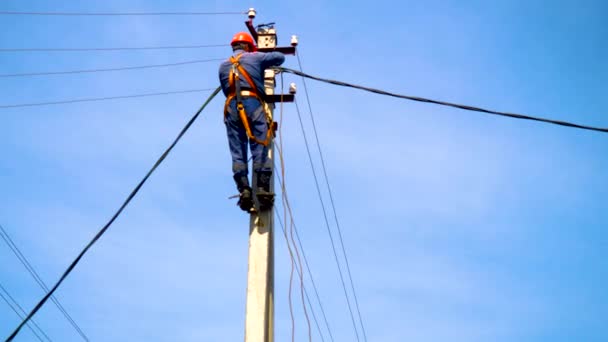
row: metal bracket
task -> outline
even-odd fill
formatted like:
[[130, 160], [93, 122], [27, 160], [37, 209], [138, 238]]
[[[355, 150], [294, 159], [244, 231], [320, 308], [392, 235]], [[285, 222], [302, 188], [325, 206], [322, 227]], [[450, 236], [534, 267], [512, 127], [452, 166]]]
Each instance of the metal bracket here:
[[258, 34], [253, 24], [253, 20], [252, 18], [245, 22], [245, 24], [253, 38], [256, 43], [258, 40]]
[[274, 94], [272, 95], [266, 95], [264, 100], [268, 103], [292, 102], [294, 102], [295, 96], [292, 94]]
[[258, 50], [256, 51], [263, 52], [271, 52], [276, 51], [280, 52], [284, 54], [293, 55], [295, 55], [296, 49], [297, 48], [293, 47], [289, 46], [291, 47], [284, 47], [264, 48], [258, 48]]

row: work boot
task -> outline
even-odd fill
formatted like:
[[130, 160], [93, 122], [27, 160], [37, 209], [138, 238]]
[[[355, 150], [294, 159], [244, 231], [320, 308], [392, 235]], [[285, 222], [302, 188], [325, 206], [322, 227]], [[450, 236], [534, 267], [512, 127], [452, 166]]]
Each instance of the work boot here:
[[239, 200], [237, 204], [243, 211], [250, 212], [254, 205], [251, 187], [249, 185], [249, 181], [247, 175], [247, 173], [243, 172], [236, 172], [233, 177], [237, 186], [239, 193]]
[[252, 189], [248, 187], [249, 188], [245, 188], [240, 192], [239, 196], [239, 200], [237, 204], [243, 211], [247, 212], [251, 212], [252, 208], [254, 207], [254, 203], [252, 195]]
[[274, 194], [270, 190], [270, 183], [272, 175], [272, 171], [257, 171], [257, 187], [256, 196], [259, 202], [260, 206], [260, 210], [267, 210], [273, 207], [274, 199]]

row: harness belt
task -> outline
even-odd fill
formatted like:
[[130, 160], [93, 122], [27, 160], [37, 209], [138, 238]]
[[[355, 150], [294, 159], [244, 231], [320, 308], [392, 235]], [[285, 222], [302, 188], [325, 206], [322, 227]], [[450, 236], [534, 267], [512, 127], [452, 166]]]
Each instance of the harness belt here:
[[[232, 64], [232, 68], [229, 77], [229, 94], [226, 99], [224, 110], [224, 115], [227, 116], [231, 100], [236, 98], [237, 104], [237, 110], [240, 118], [246, 131], [248, 138], [264, 146], [268, 146], [272, 139], [271, 118], [265, 103], [259, 93], [256, 86], [251, 77], [242, 66], [239, 61], [243, 54], [241, 54], [235, 57], [230, 57], [230, 61]], [[255, 97], [261, 103], [261, 110], [265, 111], [268, 128], [265, 140], [259, 140], [252, 133], [248, 117], [243, 105], [242, 98], [243, 96], [248, 97]], [[249, 85], [252, 90], [240, 90], [240, 82], [239, 82], [241, 75]]]
[[256, 97], [258, 96], [255, 92], [246, 90], [241, 90], [240, 94], [241, 96], [250, 97]]

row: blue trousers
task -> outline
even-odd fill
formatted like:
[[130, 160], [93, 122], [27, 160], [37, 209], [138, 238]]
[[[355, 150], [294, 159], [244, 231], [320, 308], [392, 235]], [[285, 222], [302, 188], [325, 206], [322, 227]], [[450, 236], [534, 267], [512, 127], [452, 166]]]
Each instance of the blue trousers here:
[[[268, 148], [253, 141], [249, 141], [244, 127], [239, 116], [236, 106], [236, 99], [233, 99], [228, 107], [228, 111], [225, 120], [229, 147], [232, 159], [232, 169], [234, 174], [247, 175], [248, 171], [247, 163], [248, 159], [248, 144], [253, 158], [253, 172], [265, 171], [270, 172], [272, 168], [268, 159]], [[267, 132], [269, 128], [268, 125], [265, 112], [259, 100], [254, 97], [243, 97], [242, 100], [249, 122], [252, 133], [258, 140], [263, 141], [266, 139]]]

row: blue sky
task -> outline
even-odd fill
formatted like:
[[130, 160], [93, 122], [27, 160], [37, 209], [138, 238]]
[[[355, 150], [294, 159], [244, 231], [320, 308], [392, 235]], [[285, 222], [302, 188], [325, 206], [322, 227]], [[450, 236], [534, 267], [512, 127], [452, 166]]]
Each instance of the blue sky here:
[[[369, 341], [607, 341], [608, 233], [608, 135], [490, 116], [390, 98], [308, 81], [312, 104]], [[258, 10], [257, 22], [276, 22], [281, 44], [297, 33], [304, 72], [402, 93], [607, 127], [608, 57], [608, 5], [601, 1], [341, 1], [273, 2], [117, 1], [3, 1], [2, 11], [243, 11], [252, 6]], [[90, 251], [58, 291], [56, 295], [92, 341], [231, 341], [243, 338], [247, 259], [247, 218], [227, 197], [235, 193], [222, 118], [222, 100], [214, 101], [111, 229]], [[73, 258], [107, 220], [208, 95], [191, 94], [55, 106], [0, 109], [0, 222], [49, 285], [55, 281]], [[244, 27], [245, 16], [157, 17], [1, 17], [0, 47], [94, 47], [223, 44]], [[288, 189], [296, 221], [335, 341], [355, 341], [294, 107], [286, 104], [283, 130]], [[216, 62], [170, 68], [46, 77], [0, 78], [0, 105], [217, 87]], [[227, 47], [192, 50], [58, 53], [0, 53], [0, 74], [133, 66], [226, 57]], [[0, 243], [0, 282], [24, 308], [31, 309], [43, 294], [6, 246]], [[290, 340], [290, 321], [287, 301], [289, 260], [284, 239], [277, 233], [276, 341]], [[34, 318], [54, 341], [79, 341], [78, 336], [50, 302]], [[19, 320], [3, 301], [0, 305], [0, 336], [7, 336]], [[295, 296], [297, 341], [307, 340], [301, 305]], [[313, 138], [307, 111], [303, 111], [308, 138]], [[28, 329], [16, 341], [35, 341]], [[298, 68], [296, 59], [288, 56], [286, 67]], [[302, 90], [302, 80], [285, 76]], [[299, 92], [300, 108], [306, 109], [303, 91]]]

